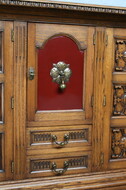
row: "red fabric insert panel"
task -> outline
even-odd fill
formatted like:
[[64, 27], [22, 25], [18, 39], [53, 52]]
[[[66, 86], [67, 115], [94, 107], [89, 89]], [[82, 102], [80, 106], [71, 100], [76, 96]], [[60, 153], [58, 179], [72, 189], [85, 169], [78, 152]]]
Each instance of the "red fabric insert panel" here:
[[[38, 80], [37, 101], [37, 108], [39, 111], [54, 110], [65, 110], [78, 109], [82, 109], [83, 83], [83, 72], [84, 56], [84, 52], [79, 50], [77, 44], [71, 39], [67, 37], [63, 36], [57, 36], [59, 37], [54, 37], [48, 40], [43, 49], [39, 49], [38, 52]], [[69, 82], [66, 83], [67, 87], [64, 91], [60, 90], [58, 84], [52, 81], [52, 77], [50, 75], [50, 71], [53, 67], [53, 63], [59, 63], [57, 62], [62, 61], [66, 63], [66, 64], [70, 64], [70, 69], [72, 70], [72, 74], [70, 78]]]

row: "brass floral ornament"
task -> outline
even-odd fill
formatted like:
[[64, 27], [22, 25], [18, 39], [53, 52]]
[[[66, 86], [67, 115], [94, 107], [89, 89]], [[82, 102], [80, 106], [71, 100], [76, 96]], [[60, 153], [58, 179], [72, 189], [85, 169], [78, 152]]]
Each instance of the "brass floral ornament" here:
[[57, 82], [55, 83], [59, 84], [60, 89], [64, 90], [66, 88], [66, 84], [64, 83], [68, 82], [71, 76], [72, 72], [70, 68], [69, 69], [69, 64], [67, 64], [64, 62], [61, 61], [56, 64], [53, 64], [53, 68], [51, 69], [50, 74], [53, 79], [53, 82]]

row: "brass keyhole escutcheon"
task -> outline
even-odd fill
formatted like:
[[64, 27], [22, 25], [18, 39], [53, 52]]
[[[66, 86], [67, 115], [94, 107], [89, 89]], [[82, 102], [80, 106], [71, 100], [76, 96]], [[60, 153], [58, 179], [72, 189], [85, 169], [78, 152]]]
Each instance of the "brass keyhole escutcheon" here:
[[33, 80], [35, 75], [35, 71], [34, 68], [30, 67], [29, 70], [29, 80]]
[[56, 64], [53, 64], [53, 68], [51, 69], [50, 74], [53, 79], [53, 82], [57, 82], [55, 83], [59, 84], [59, 88], [63, 90], [66, 88], [66, 84], [64, 83], [68, 82], [72, 74], [72, 72], [70, 68], [69, 69], [69, 64], [64, 63], [66, 62], [61, 61]]

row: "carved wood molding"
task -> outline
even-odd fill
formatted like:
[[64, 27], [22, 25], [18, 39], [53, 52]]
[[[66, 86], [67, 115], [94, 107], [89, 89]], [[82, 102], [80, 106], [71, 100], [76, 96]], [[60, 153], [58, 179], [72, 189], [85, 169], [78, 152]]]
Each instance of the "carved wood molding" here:
[[112, 171], [108, 171], [97, 173], [96, 172], [91, 175], [92, 174], [86, 174], [88, 175], [82, 174], [78, 175], [69, 175], [69, 179], [67, 175], [61, 176], [46, 177], [30, 179], [23, 180], [11, 181], [11, 183], [6, 181], [7, 182], [1, 182], [0, 185], [0, 189], [5, 189], [7, 190], [19, 188], [23, 190], [27, 190], [32, 189], [32, 190], [45, 189], [64, 189], [62, 188], [69, 189], [73, 189], [73, 187], [75, 187], [74, 189], [80, 189], [80, 188], [84, 190], [99, 189], [119, 190], [123, 189], [124, 190], [126, 186], [126, 171], [124, 170], [117, 170]]
[[0, 5], [3, 5], [18, 6], [32, 7], [47, 8], [61, 9], [70, 10], [74, 10], [79, 11], [94, 12], [103, 13], [120, 14], [126, 14], [126, 10], [122, 8], [120, 9], [112, 7], [106, 7], [94, 6], [84, 5], [72, 4], [58, 3], [54, 2], [56, 3], [50, 2], [52, 3], [47, 2], [43, 2], [29, 1], [19, 0], [21, 1], [17, 0], [0, 0]]

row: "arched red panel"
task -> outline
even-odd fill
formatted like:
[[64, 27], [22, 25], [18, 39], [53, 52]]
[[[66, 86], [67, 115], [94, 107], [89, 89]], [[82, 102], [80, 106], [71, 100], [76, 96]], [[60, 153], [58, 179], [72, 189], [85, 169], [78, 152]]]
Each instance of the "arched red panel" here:
[[[42, 111], [47, 110], [65, 110], [78, 109], [82, 109], [83, 84], [83, 72], [84, 56], [84, 52], [79, 50], [77, 45], [73, 40], [68, 37], [62, 36], [57, 36], [59, 37], [54, 37], [48, 40], [43, 49], [38, 49], [38, 82], [37, 105], [37, 109]], [[50, 71], [53, 67], [53, 63], [56, 63], [60, 61], [62, 61], [66, 63], [66, 64], [70, 64], [70, 68], [72, 71], [72, 75], [70, 79], [66, 84], [67, 86], [65, 90], [63, 91], [60, 90], [57, 83], [52, 82], [52, 78], [50, 75]]]

